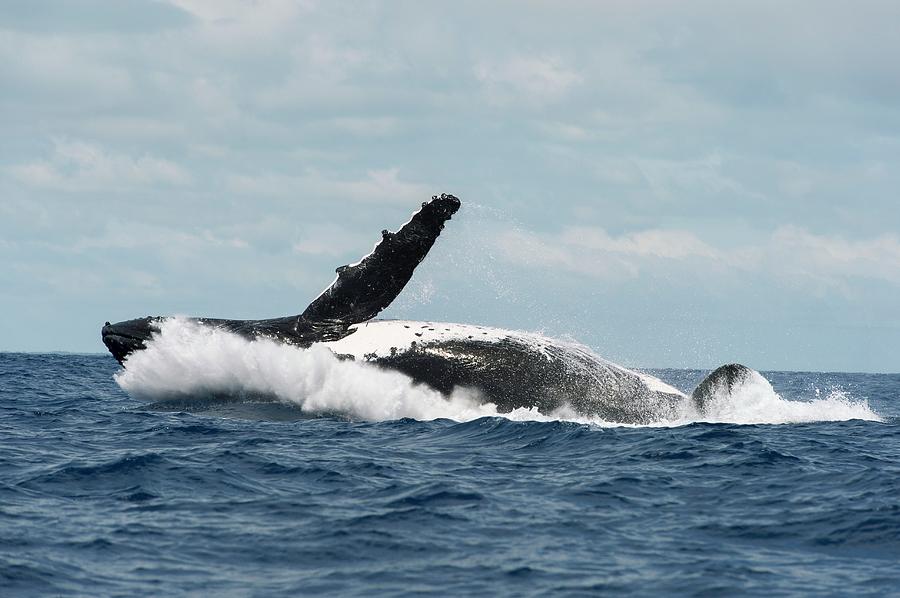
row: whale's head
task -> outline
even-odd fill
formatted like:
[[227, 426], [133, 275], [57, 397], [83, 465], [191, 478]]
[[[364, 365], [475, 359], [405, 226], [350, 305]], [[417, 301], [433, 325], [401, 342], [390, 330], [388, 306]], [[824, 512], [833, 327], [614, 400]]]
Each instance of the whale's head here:
[[113, 356], [120, 364], [124, 364], [125, 358], [132, 353], [145, 348], [153, 333], [159, 331], [158, 324], [158, 318], [145, 317], [112, 324], [108, 322], [103, 326], [101, 333], [103, 342]]

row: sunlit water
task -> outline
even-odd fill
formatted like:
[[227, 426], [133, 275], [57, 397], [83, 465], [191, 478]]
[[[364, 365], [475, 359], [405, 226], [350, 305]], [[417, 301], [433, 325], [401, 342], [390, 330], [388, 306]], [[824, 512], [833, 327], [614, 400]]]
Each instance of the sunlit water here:
[[[637, 428], [561, 413], [548, 416], [522, 410], [505, 417], [463, 391], [447, 399], [396, 374], [333, 358], [327, 351], [309, 351], [227, 338], [181, 340], [144, 354], [124, 375], [110, 356], [0, 354], [0, 595], [294, 595], [321, 592], [348, 595], [441, 593], [537, 595], [615, 591], [644, 594], [892, 593], [900, 586], [900, 375], [765, 373], [767, 379], [700, 418], [686, 407], [682, 418]], [[689, 394], [706, 372], [663, 369], [650, 372]]]

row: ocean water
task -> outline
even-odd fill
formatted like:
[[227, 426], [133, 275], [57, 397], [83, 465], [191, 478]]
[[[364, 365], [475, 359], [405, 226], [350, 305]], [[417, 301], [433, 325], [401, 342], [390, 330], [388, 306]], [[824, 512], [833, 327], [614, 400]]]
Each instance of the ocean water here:
[[[216, 349], [185, 354], [174, 345], [124, 372], [109, 355], [0, 354], [0, 595], [339, 595], [413, 595], [431, 591], [443, 595], [587, 595], [603, 591], [644, 595], [897, 594], [900, 590], [900, 375], [763, 372], [771, 383], [718, 408], [706, 421], [689, 416], [640, 428], [558, 414], [549, 418], [526, 410], [502, 417], [462, 393], [446, 399], [390, 373], [333, 359], [320, 351], [294, 352], [215, 340]], [[703, 370], [657, 370], [649, 372], [688, 393], [704, 377]]]

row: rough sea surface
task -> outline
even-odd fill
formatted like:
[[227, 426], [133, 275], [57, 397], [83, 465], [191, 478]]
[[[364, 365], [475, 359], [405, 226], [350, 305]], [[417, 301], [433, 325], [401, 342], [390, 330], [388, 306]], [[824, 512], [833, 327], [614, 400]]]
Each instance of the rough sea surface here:
[[[721, 410], [713, 422], [684, 420], [643, 427], [547, 418], [483, 416], [461, 397], [447, 409], [430, 404], [434, 396], [359, 367], [339, 366], [318, 354], [299, 364], [281, 363], [279, 386], [264, 392], [254, 384], [240, 388], [261, 367], [237, 348], [237, 356], [220, 357], [218, 380], [232, 392], [230, 400], [191, 386], [191, 372], [160, 366], [154, 371], [169, 394], [154, 402], [152, 381], [113, 375], [121, 369], [109, 355], [0, 354], [0, 595], [87, 595], [414, 595], [430, 591], [443, 595], [586, 595], [602, 591], [646, 595], [885, 595], [900, 592], [900, 375], [763, 372], [775, 390]], [[704, 371], [660, 370], [650, 372], [688, 393], [703, 378]], [[315, 402], [284, 394], [297, 383]]]

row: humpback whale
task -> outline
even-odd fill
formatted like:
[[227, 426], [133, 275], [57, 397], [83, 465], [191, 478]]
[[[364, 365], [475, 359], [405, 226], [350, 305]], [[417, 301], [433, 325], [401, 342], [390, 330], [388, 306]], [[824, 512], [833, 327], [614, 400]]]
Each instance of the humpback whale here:
[[[472, 325], [373, 319], [400, 293], [461, 204], [457, 197], [445, 193], [424, 203], [396, 233], [385, 230], [372, 252], [353, 264], [337, 267], [335, 280], [298, 315], [263, 320], [191, 319], [200, 325], [226, 330], [249, 339], [265, 338], [301, 347], [323, 344], [339, 358], [362, 361], [396, 371], [447, 395], [456, 387], [473, 389], [484, 401], [494, 403], [500, 413], [523, 407], [534, 408], [547, 415], [568, 408], [579, 414], [621, 423], [650, 423], [675, 414], [688, 401], [701, 413], [719, 397], [727, 396], [759, 374], [740, 364], [725, 365], [710, 373], [690, 396], [652, 376], [620, 366], [601, 358], [582, 345], [547, 338], [541, 335]], [[149, 316], [102, 326], [102, 340], [115, 359], [127, 369], [129, 355], [150, 345], [165, 318]]]

